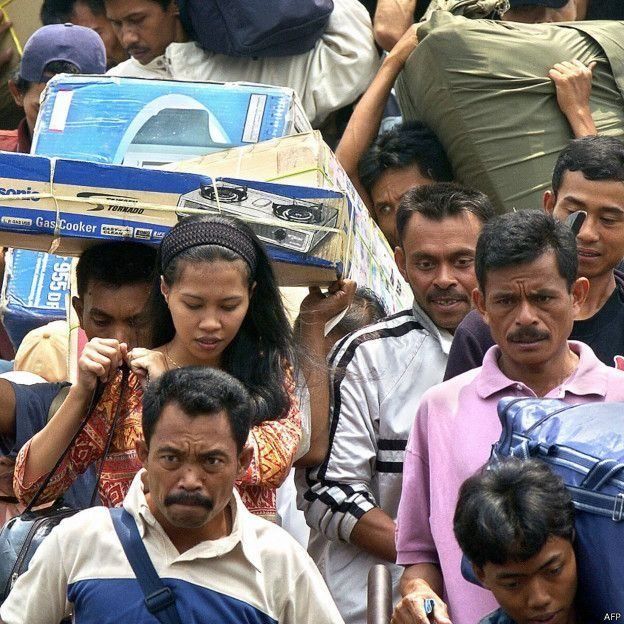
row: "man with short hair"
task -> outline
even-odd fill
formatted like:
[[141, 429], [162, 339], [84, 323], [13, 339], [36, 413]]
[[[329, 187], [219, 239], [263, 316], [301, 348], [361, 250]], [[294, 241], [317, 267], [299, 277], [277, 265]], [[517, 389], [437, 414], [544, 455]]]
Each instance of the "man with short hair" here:
[[40, 13], [41, 21], [44, 25], [68, 23], [68, 22], [94, 30], [101, 37], [106, 49], [107, 70], [128, 59], [128, 55], [124, 50], [116, 36], [107, 18], [102, 0], [44, 0]]
[[473, 570], [480, 583], [491, 591], [501, 607], [481, 620], [480, 624], [524, 624], [553, 621], [562, 624], [576, 623], [574, 603], [577, 587], [576, 557], [573, 545], [575, 536], [574, 507], [571, 496], [560, 477], [554, 474], [547, 465], [538, 460], [509, 459], [478, 472], [462, 484], [454, 517], [454, 533], [462, 550], [472, 563]]
[[336, 150], [336, 156], [393, 250], [397, 246], [396, 215], [402, 197], [409, 189], [438, 182], [448, 182], [453, 180], [452, 169], [444, 150], [435, 134], [421, 122], [405, 122], [379, 134], [380, 126], [394, 84], [405, 63], [417, 45], [416, 26], [412, 26], [403, 36], [391, 52], [385, 56], [381, 67], [368, 88], [356, 105]]
[[[484, 194], [449, 183], [440, 183], [409, 191], [403, 199], [397, 216], [398, 246], [395, 253], [396, 263], [415, 295], [413, 307], [349, 334], [338, 342], [329, 358], [330, 374], [330, 423], [329, 450], [321, 465], [308, 471], [300, 489], [305, 492], [299, 503], [312, 530], [309, 551], [321, 569], [345, 621], [353, 624], [365, 622], [367, 575], [371, 565], [395, 562], [395, 521], [401, 488], [404, 450], [415, 411], [422, 393], [441, 381], [453, 331], [471, 306], [471, 294], [476, 284], [473, 264], [476, 242], [484, 222], [494, 215], [493, 207]], [[395, 597], [400, 573], [398, 566], [392, 566]]]
[[374, 44], [370, 19], [364, 7], [356, 0], [334, 0], [334, 8], [324, 33], [311, 51], [303, 54], [270, 58], [232, 57], [203, 50], [194, 42], [189, 40], [180, 20], [180, 13], [177, 0], [103, 0], [107, 15], [120, 42], [131, 58], [109, 71], [110, 75], [129, 77], [222, 82], [243, 81], [291, 88], [296, 91], [313, 126], [317, 127], [333, 112], [354, 101], [366, 88], [371, 81], [379, 65], [379, 57]]
[[93, 30], [70, 24], [58, 24], [43, 27], [37, 30], [26, 43], [20, 65], [13, 80], [9, 81], [9, 88], [17, 105], [24, 109], [25, 117], [15, 131], [0, 131], [0, 149], [4, 151], [30, 153], [32, 140], [40, 103], [40, 96], [50, 78], [59, 73], [70, 73], [103, 74], [106, 70], [106, 58], [104, 45], [100, 37]]
[[[81, 325], [89, 341], [85, 348], [98, 349], [108, 341], [113, 340], [135, 346], [151, 346], [151, 320], [146, 309], [156, 264], [156, 250], [146, 245], [130, 242], [99, 244], [84, 251], [77, 265], [77, 295], [72, 301]], [[5, 457], [2, 462], [0, 493], [16, 502], [12, 488], [13, 465], [20, 448], [37, 433], [45, 428], [48, 420], [68, 398], [67, 393], [70, 385], [62, 383], [44, 383], [27, 386], [0, 379], [0, 453]], [[78, 477], [77, 484], [65, 493], [65, 502], [77, 508], [88, 507], [94, 483], [94, 475], [88, 472], [86, 477]]]
[[[175, 596], [175, 605], [181, 622], [210, 622], [215, 624], [247, 621], [286, 624], [341, 624], [341, 618], [318, 571], [304, 550], [281, 528], [248, 512], [233, 486], [252, 460], [252, 448], [246, 445], [253, 413], [253, 402], [243, 385], [225, 372], [203, 366], [169, 370], [147, 387], [143, 401], [142, 423], [145, 440], [137, 441], [137, 452], [145, 469], [137, 474], [124, 501], [124, 509], [135, 522], [156, 571]], [[62, 522], [40, 546], [24, 575], [19, 578], [1, 608], [0, 615], [5, 624], [55, 624], [72, 611], [76, 621], [150, 623], [156, 621], [145, 605], [144, 597], [115, 532], [107, 507], [88, 509]]]
[[[579, 276], [587, 278], [591, 288], [574, 323], [570, 339], [584, 342], [590, 346], [600, 360], [610, 366], [624, 367], [624, 275], [617, 267], [624, 255], [624, 143], [615, 137], [595, 136], [573, 140], [559, 155], [553, 173], [551, 190], [544, 194], [544, 209], [558, 219], [563, 220], [578, 209], [588, 214], [577, 235]], [[448, 379], [481, 365], [485, 353], [494, 343], [489, 327], [477, 311], [470, 312], [456, 330], [444, 379]]]
[[496, 607], [492, 595], [465, 581], [460, 573], [461, 553], [453, 537], [452, 522], [458, 492], [463, 481], [487, 461], [493, 443], [500, 437], [501, 427], [497, 412], [498, 401], [504, 397], [535, 397], [556, 398], [571, 404], [624, 400], [624, 373], [603, 364], [585, 344], [567, 340], [574, 321], [586, 299], [589, 286], [587, 278], [577, 278], [577, 252], [574, 234], [569, 227], [539, 210], [505, 214], [485, 224], [477, 245], [475, 264], [478, 287], [473, 294], [474, 303], [489, 325], [496, 344], [487, 351], [482, 366], [431, 388], [423, 396], [415, 416], [405, 455], [403, 487], [398, 512], [396, 541], [397, 563], [406, 567], [400, 584], [403, 598], [395, 611], [395, 624], [428, 624], [421, 602], [428, 597], [435, 601], [434, 620], [437, 624], [448, 624], [446, 605], [440, 596], [446, 597], [453, 624], [473, 624]]

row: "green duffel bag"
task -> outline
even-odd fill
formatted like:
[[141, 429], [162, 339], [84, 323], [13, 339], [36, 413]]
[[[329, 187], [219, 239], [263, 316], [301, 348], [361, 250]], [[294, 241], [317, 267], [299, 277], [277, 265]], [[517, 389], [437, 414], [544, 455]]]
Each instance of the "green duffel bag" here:
[[570, 127], [557, 105], [554, 85], [547, 73], [558, 62], [577, 59], [586, 64], [596, 60], [590, 105], [599, 134], [624, 136], [624, 22], [604, 21], [546, 24], [523, 24], [479, 19], [473, 20], [437, 10], [418, 30], [419, 45], [408, 60], [396, 86], [404, 119], [424, 121], [436, 133], [446, 150], [458, 181], [477, 188], [490, 196], [499, 211], [539, 208], [542, 204], [543, 191], [549, 188], [552, 170], [558, 154], [572, 137]]

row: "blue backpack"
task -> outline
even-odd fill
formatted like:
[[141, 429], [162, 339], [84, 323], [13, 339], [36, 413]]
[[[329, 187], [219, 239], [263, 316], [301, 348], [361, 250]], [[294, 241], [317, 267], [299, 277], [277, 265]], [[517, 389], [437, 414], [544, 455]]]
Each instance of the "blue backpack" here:
[[179, 0], [180, 19], [189, 37], [195, 40], [205, 50], [236, 57], [276, 57], [302, 54], [312, 49], [325, 30], [334, 6], [333, 0]]
[[497, 410], [502, 424], [502, 435], [493, 448], [490, 463], [509, 456], [525, 459], [536, 458], [548, 464], [555, 473], [562, 477], [573, 498], [576, 511], [576, 550], [579, 579], [578, 600], [584, 622], [603, 622], [606, 616], [617, 613], [624, 614], [624, 403], [593, 403], [572, 406], [561, 401], [552, 399], [513, 399], [501, 399]]

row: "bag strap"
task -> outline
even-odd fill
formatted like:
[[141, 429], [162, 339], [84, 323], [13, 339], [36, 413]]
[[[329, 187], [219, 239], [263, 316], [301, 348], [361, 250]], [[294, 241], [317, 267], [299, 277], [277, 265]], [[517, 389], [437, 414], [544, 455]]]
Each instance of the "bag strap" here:
[[[103, 393], [104, 385], [98, 382], [92, 396], [85, 416], [81, 422], [78, 429], [75, 433], [52, 469], [48, 474], [27, 506], [24, 510], [24, 514], [29, 512], [34, 508], [56, 472], [69, 452], [74, 443], [83, 430], [93, 413]], [[111, 428], [108, 436], [104, 454], [100, 463], [95, 484], [90, 501], [90, 505], [93, 506], [97, 493], [105, 457], [108, 454], [118, 419], [124, 391], [129, 375], [129, 368], [123, 364], [122, 369], [121, 389], [120, 396]]]
[[165, 585], [157, 573], [146, 549], [134, 518], [123, 508], [109, 508], [113, 524], [124, 551], [144, 595], [144, 600], [147, 610], [162, 624], [182, 624], [175, 603], [175, 597], [171, 589]]

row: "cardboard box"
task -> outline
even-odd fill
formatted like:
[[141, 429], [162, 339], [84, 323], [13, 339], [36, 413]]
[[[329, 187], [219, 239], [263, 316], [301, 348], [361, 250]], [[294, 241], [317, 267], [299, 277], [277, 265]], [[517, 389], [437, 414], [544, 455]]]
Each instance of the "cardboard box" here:
[[73, 76], [64, 74], [51, 78], [45, 92], [34, 134], [32, 153], [49, 157], [59, 156], [104, 163], [151, 167], [212, 152], [310, 130], [311, 126], [294, 91], [286, 88], [240, 83], [205, 83], [96, 76]]
[[71, 258], [52, 255], [41, 252], [28, 251], [20, 249], [9, 249], [5, 257], [6, 263], [0, 303], [0, 310], [5, 328], [15, 348], [19, 347], [23, 338], [29, 331], [53, 321], [66, 319], [70, 287]]
[[0, 244], [15, 247], [76, 256], [95, 242], [126, 239], [157, 245], [171, 227], [188, 214], [212, 212], [237, 216], [245, 220], [266, 244], [282, 286], [324, 285], [349, 272], [351, 258], [353, 209], [345, 195], [330, 190], [206, 176], [7, 153], [0, 153]]
[[171, 171], [187, 172], [212, 176], [233, 176], [285, 184], [300, 184], [335, 190], [345, 194], [353, 208], [353, 222], [352, 243], [346, 276], [354, 280], [361, 286], [368, 286], [381, 298], [390, 313], [411, 307], [413, 300], [412, 292], [396, 267], [393, 252], [356, 191], [346, 173], [328, 146], [323, 142], [320, 132], [315, 131], [211, 154], [200, 158], [173, 163], [162, 168]]

